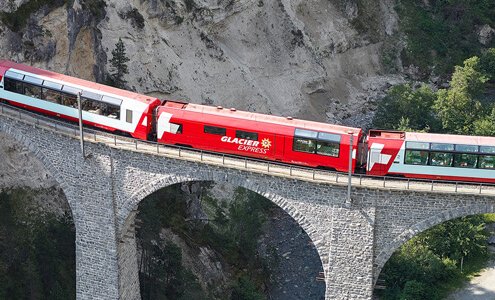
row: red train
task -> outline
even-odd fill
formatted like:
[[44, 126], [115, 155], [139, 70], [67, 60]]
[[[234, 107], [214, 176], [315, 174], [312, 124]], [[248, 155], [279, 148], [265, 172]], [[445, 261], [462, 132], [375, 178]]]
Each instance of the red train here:
[[163, 143], [307, 166], [344, 171], [348, 171], [350, 144], [352, 138], [352, 172], [364, 170], [371, 175], [393, 175], [420, 178], [472, 181], [495, 182], [495, 138], [413, 133], [372, 130], [366, 140], [360, 128], [355, 128], [274, 116], [223, 108], [173, 101], [165, 101], [139, 94], [0, 59], [0, 99], [13, 105], [45, 114], [73, 121], [78, 121], [77, 94], [81, 93], [83, 122], [88, 125], [101, 128], [107, 131], [126, 134], [138, 139], [157, 141]]

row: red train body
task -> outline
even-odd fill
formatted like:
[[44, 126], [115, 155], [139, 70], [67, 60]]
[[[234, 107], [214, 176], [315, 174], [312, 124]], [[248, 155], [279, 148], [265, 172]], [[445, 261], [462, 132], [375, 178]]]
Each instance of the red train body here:
[[72, 121], [78, 121], [77, 93], [81, 94], [83, 123], [112, 132], [124, 133], [138, 139], [155, 140], [160, 143], [190, 147], [205, 150], [312, 167], [349, 171], [350, 142], [352, 137], [352, 172], [356, 171], [357, 167], [364, 166], [367, 174], [380, 176], [391, 175], [418, 178], [483, 182], [495, 182], [495, 138], [415, 133], [379, 130], [371, 130], [365, 142], [361, 128], [355, 128], [274, 116], [217, 107], [171, 101], [164, 101], [143, 95], [8, 61], [0, 60], [0, 99], [13, 105], [48, 115]]

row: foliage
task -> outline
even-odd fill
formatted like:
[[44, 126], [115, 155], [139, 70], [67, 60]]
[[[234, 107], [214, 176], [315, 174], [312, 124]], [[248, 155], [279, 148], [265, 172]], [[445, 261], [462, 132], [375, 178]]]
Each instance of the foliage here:
[[26, 190], [12, 190], [0, 192], [0, 299], [75, 299], [75, 230], [71, 217], [67, 215], [61, 219], [49, 214], [41, 215], [28, 210], [26, 203], [32, 195]]
[[[418, 66], [425, 76], [433, 73], [445, 77], [452, 72], [453, 67], [472, 55], [480, 55], [483, 46], [478, 42], [478, 38], [475, 29], [480, 25], [486, 24], [495, 27], [495, 2], [491, 0], [451, 0], [447, 1], [400, 1], [398, 7], [401, 32], [405, 32], [407, 44], [403, 57], [404, 65], [412, 64]], [[495, 42], [493, 41], [488, 47], [495, 47]]]
[[482, 216], [473, 216], [471, 217], [463, 217], [458, 219], [445, 222], [434, 227], [424, 233], [420, 234], [417, 238], [421, 243], [425, 245], [440, 257], [444, 258], [446, 257], [458, 262], [464, 257], [468, 258], [487, 254], [487, 248], [486, 243], [488, 236], [484, 229], [485, 224]]
[[[272, 205], [269, 201], [259, 195], [240, 188], [236, 189], [232, 201], [226, 202], [221, 202], [209, 196], [204, 193], [202, 199], [208, 206], [205, 210], [209, 218], [209, 223], [195, 222], [191, 220], [186, 221], [187, 215], [187, 205], [179, 184], [160, 190], [143, 200], [139, 208], [140, 213], [138, 217], [143, 221], [142, 227], [138, 230], [137, 235], [143, 249], [143, 263], [140, 269], [141, 287], [141, 294], [151, 298], [158, 293], [171, 295], [170, 289], [176, 290], [176, 298], [186, 297], [186, 293], [191, 291], [190, 287], [196, 280], [192, 274], [186, 275], [187, 271], [181, 267], [175, 269], [182, 269], [181, 273], [167, 275], [165, 271], [158, 272], [168, 261], [175, 262], [179, 266], [180, 259], [180, 251], [167, 251], [157, 244], [161, 228], [170, 228], [174, 232], [193, 245], [208, 247], [222, 256], [235, 271], [238, 281], [232, 288], [232, 293], [228, 296], [223, 294], [223, 298], [232, 297], [236, 299], [264, 299], [259, 291], [263, 282], [267, 281], [270, 276], [268, 266], [277, 263], [275, 255], [271, 255], [268, 261], [262, 260], [257, 253], [257, 242], [261, 232], [261, 228]], [[173, 280], [167, 287], [168, 280], [162, 278], [179, 278], [181, 282]], [[186, 291], [180, 285], [189, 286]], [[198, 285], [196, 291], [202, 291]], [[154, 264], [160, 266], [155, 269]], [[204, 294], [201, 298], [206, 299]]]
[[[4, 12], [0, 12], [0, 20], [14, 32], [18, 32], [25, 27], [30, 16], [34, 13], [45, 7], [50, 10], [60, 7], [67, 3], [67, 0], [31, 0], [24, 3], [18, 7], [14, 10], [8, 13]], [[15, 4], [10, 3], [11, 8], [15, 8]]]
[[483, 114], [482, 103], [478, 100], [485, 83], [488, 81], [488, 77], [483, 73], [478, 71], [480, 60], [477, 56], [468, 59], [464, 62], [464, 66], [456, 66], [454, 74], [452, 76], [451, 85], [448, 90], [444, 89], [438, 91], [437, 96], [437, 100], [435, 101], [434, 108], [442, 122], [443, 127], [445, 131], [460, 134], [472, 134], [474, 127], [474, 122], [482, 118]]
[[[486, 248], [487, 234], [484, 230], [484, 222], [491, 219], [492, 215], [478, 215], [480, 216], [464, 217], [442, 223], [418, 235], [406, 243], [391, 257], [382, 270], [381, 277], [385, 280], [386, 290], [382, 292], [382, 299], [442, 299], [452, 290], [460, 286], [467, 276], [483, 267], [480, 257], [484, 263], [488, 258]], [[461, 274], [461, 261], [466, 264]]]
[[120, 37], [119, 40], [116, 44], [115, 48], [112, 52], [112, 59], [110, 59], [110, 63], [114, 73], [111, 73], [111, 79], [115, 86], [119, 88], [124, 88], [127, 82], [124, 78], [124, 75], [129, 73], [128, 70], [127, 64], [130, 60], [126, 55], [125, 45], [124, 44]]
[[395, 129], [401, 129], [408, 128], [414, 130], [438, 130], [439, 123], [431, 109], [436, 97], [434, 92], [428, 86], [424, 85], [415, 90], [408, 84], [394, 86], [388, 91], [387, 96], [382, 99], [379, 104], [372, 125], [374, 128]]
[[233, 288], [232, 294], [231, 295], [230, 300], [262, 300], [267, 299], [259, 292], [258, 292], [256, 287], [248, 278], [244, 277], [240, 277], [237, 283]]
[[495, 48], [490, 48], [480, 57], [472, 57], [465, 60], [463, 66], [456, 66], [450, 84], [449, 88], [439, 90], [435, 92], [425, 85], [414, 90], [409, 84], [396, 85], [390, 88], [386, 95], [379, 103], [372, 125], [375, 128], [394, 129], [408, 131], [427, 131], [460, 134], [495, 135], [495, 109], [493, 98], [495, 91]]

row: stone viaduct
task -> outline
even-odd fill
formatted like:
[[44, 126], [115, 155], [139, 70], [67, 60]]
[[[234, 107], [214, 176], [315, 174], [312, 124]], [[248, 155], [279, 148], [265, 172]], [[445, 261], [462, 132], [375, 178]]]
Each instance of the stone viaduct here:
[[443, 190], [393, 188], [373, 179], [369, 185], [352, 186], [352, 203], [347, 203], [347, 185], [333, 181], [278, 174], [253, 168], [246, 168], [247, 163], [242, 162], [243, 167], [226, 166], [219, 163], [205, 162], [182, 155], [178, 157], [161, 152], [157, 154], [145, 147], [120, 146], [112, 137], [113, 144], [103, 138], [95, 143], [91, 136], [85, 144], [88, 158], [82, 159], [79, 140], [76, 135], [46, 128], [45, 122], [35, 121], [25, 116], [13, 116], [1, 110], [0, 116], [0, 131], [16, 140], [36, 156], [57, 181], [65, 193], [72, 211], [76, 230], [76, 279], [77, 299], [140, 299], [136, 245], [133, 227], [137, 206], [142, 199], [160, 189], [170, 185], [187, 181], [208, 181], [225, 182], [257, 192], [277, 204], [296, 220], [309, 236], [317, 248], [325, 273], [326, 299], [371, 299], [375, 282], [384, 264], [398, 247], [416, 234], [442, 222], [458, 217], [482, 213], [495, 212], [495, 194], [475, 189], [455, 194], [453, 189]]

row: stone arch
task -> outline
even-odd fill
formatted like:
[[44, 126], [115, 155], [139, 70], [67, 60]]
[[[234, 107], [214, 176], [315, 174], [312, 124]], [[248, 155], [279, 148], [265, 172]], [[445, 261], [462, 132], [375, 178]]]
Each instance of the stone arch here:
[[415, 224], [405, 230], [395, 238], [381, 250], [375, 258], [373, 280], [373, 285], [375, 284], [382, 269], [385, 264], [395, 251], [406, 242], [418, 234], [434, 226], [447, 221], [457, 218], [472, 215], [495, 212], [495, 205], [485, 204], [478, 204], [455, 208], [441, 212]]
[[[224, 173], [220, 177], [217, 173], [214, 177], [212, 171], [200, 171], [191, 176], [187, 176], [165, 175], [142, 187], [133, 194], [125, 204], [120, 214], [125, 219], [118, 220], [119, 238], [123, 239], [125, 235], [133, 224], [135, 215], [133, 212], [141, 201], [149, 195], [161, 189], [171, 185], [189, 181], [214, 181], [236, 185], [257, 193], [266, 198], [281, 208], [291, 216], [306, 233], [313, 242], [315, 242], [314, 235], [317, 231], [312, 224], [308, 221], [304, 215], [298, 212], [296, 208], [292, 206], [288, 200], [281, 196], [270, 192], [266, 189], [264, 189], [254, 182], [247, 181], [245, 177]], [[323, 267], [322, 253], [319, 252], [325, 249], [316, 247]]]
[[[9, 136], [20, 144], [27, 148], [30, 153], [40, 161], [61, 188], [65, 195], [68, 196], [70, 192], [69, 185], [66, 184], [62, 176], [58, 171], [58, 170], [50, 161], [43, 151], [34, 143], [30, 143], [25, 136], [23, 136], [20, 132], [16, 132], [13, 128], [9, 126], [4, 123], [0, 123], [0, 131]], [[72, 215], [74, 211], [70, 201], [68, 200]]]

